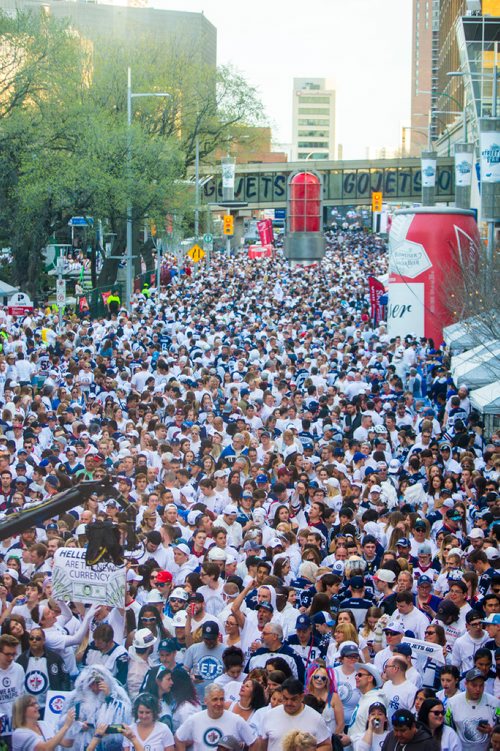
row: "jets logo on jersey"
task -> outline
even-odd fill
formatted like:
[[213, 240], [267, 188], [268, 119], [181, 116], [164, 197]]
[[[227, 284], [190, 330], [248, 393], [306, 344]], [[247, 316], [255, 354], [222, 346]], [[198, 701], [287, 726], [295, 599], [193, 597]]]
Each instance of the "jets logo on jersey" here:
[[33, 695], [41, 694], [45, 692], [48, 686], [48, 680], [45, 674], [38, 670], [30, 671], [26, 676], [25, 681], [25, 687], [27, 692]]
[[207, 729], [204, 734], [203, 738], [206, 745], [210, 747], [217, 747], [219, 740], [222, 736], [221, 731], [217, 728], [213, 727]]

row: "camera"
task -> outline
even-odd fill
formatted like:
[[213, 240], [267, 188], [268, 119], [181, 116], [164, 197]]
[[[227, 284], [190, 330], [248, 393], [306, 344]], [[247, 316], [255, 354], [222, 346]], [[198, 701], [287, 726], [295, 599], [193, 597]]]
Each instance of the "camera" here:
[[378, 719], [373, 719], [372, 724], [374, 728], [379, 728], [380, 726], [380, 720]]

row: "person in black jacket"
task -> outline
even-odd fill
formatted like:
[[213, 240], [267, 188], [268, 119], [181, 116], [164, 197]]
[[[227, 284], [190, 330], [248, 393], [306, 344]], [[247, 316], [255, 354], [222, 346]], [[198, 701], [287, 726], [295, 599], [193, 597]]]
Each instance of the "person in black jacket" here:
[[386, 737], [383, 743], [381, 751], [395, 751], [402, 748], [406, 751], [440, 751], [440, 744], [432, 735], [429, 729], [421, 723], [416, 721], [414, 716], [408, 709], [400, 709], [394, 713], [391, 719], [393, 729]]
[[43, 629], [34, 626], [29, 635], [29, 648], [21, 653], [17, 661], [23, 668], [25, 672], [25, 692], [32, 695], [38, 700], [42, 715], [45, 702], [47, 690], [68, 691], [72, 688], [70, 676], [66, 671], [63, 660], [57, 653], [45, 647], [45, 635]]

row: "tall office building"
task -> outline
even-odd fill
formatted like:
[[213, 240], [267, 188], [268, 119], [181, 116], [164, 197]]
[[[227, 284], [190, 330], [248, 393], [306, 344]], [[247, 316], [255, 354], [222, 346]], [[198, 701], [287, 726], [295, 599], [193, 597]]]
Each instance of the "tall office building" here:
[[[484, 30], [479, 19], [500, 16], [500, 0], [413, 0], [413, 21], [411, 103], [410, 155], [416, 156], [427, 146], [429, 131], [432, 143], [440, 143], [439, 151], [446, 154], [449, 149], [450, 132], [456, 129], [456, 124], [463, 121], [462, 113], [464, 106], [464, 77], [456, 75], [452, 77], [448, 74], [463, 71], [463, 61], [460, 55], [461, 18], [469, 19], [467, 26], [472, 28], [473, 24], [480, 39], [484, 38]], [[490, 36], [493, 27], [489, 21]], [[473, 115], [468, 111], [468, 119]]]
[[0, 9], [13, 14], [17, 8], [34, 12], [39, 10], [52, 15], [58, 19], [68, 19], [73, 27], [90, 40], [108, 38], [123, 41], [125, 48], [131, 39], [147, 38], [154, 42], [176, 45], [178, 49], [185, 51], [200, 63], [215, 68], [217, 52], [217, 30], [202, 13], [163, 10], [148, 6], [147, 0], [120, 0], [120, 4], [112, 0], [101, 2], [85, 0], [0, 0]]
[[293, 83], [292, 132], [292, 161], [301, 160], [335, 160], [335, 91], [325, 78], [294, 78]]
[[[435, 87], [437, 63], [440, 0], [413, 0], [412, 67], [411, 90], [411, 115], [410, 138], [410, 155], [417, 156], [428, 144], [429, 113], [433, 99], [432, 91]], [[434, 124], [432, 121], [430, 125], [431, 131]]]

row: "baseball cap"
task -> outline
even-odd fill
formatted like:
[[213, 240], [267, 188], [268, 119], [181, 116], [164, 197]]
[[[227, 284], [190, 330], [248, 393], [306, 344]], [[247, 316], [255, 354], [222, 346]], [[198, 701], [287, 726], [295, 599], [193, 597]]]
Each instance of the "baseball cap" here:
[[495, 625], [500, 625], [500, 613], [491, 613], [482, 621], [484, 624]]
[[398, 709], [392, 716], [391, 721], [393, 726], [404, 726], [413, 727], [416, 721], [414, 715], [409, 710], [405, 709]]
[[396, 545], [398, 546], [405, 547], [410, 547], [411, 545], [410, 541], [406, 538], [399, 538], [397, 541]]
[[365, 459], [368, 457], [363, 453], [358, 451], [354, 453], [353, 458], [353, 462], [356, 463], [363, 459]]
[[383, 630], [384, 632], [391, 631], [389, 632], [400, 633], [404, 633], [404, 629], [403, 625], [399, 622], [394, 621], [390, 621], [387, 625]]
[[168, 583], [172, 582], [173, 578], [171, 573], [169, 571], [163, 570], [158, 573], [157, 578], [157, 583]]
[[147, 595], [146, 599], [146, 603], [149, 604], [162, 603], [163, 599], [161, 594], [158, 590], [154, 589], [152, 589]]
[[388, 569], [381, 568], [374, 574], [373, 578], [387, 583], [394, 583], [396, 579], [396, 576], [394, 572]]
[[479, 528], [473, 528], [468, 535], [469, 539], [484, 539], [485, 536], [484, 531]]
[[229, 751], [241, 751], [242, 747], [241, 743], [232, 735], [224, 735], [218, 740], [217, 744], [218, 746], [228, 750]]
[[483, 680], [484, 681], [486, 681], [487, 677], [480, 670], [476, 668], [473, 668], [466, 673], [465, 677], [465, 681], [473, 681], [479, 678]]
[[311, 625], [311, 620], [309, 616], [305, 614], [300, 614], [296, 620], [296, 630], [304, 630], [308, 629]]
[[411, 656], [412, 654], [412, 649], [410, 645], [406, 643], [403, 642], [395, 647], [394, 646], [393, 653], [398, 653], [405, 656]]
[[349, 582], [350, 587], [355, 589], [359, 589], [363, 588], [365, 584], [363, 576], [359, 576], [355, 575], [357, 576], [352, 577]]
[[355, 656], [359, 657], [359, 650], [353, 642], [348, 644], [344, 644], [341, 648], [340, 653], [340, 658], [351, 656]]
[[428, 576], [424, 574], [419, 577], [417, 581], [417, 587], [425, 584], [426, 585], [431, 585], [432, 587], [433, 581], [430, 576]]
[[224, 508], [222, 514], [223, 512], [223, 515], [237, 516], [238, 512], [238, 510], [236, 506], [232, 504], [227, 504]]
[[318, 625], [322, 625], [324, 624], [329, 625], [333, 625], [334, 621], [329, 613], [325, 611], [320, 611], [313, 615], [311, 619], [314, 624]]
[[208, 555], [208, 559], [211, 561], [225, 561], [227, 557], [226, 551], [215, 546], [209, 550]]
[[417, 553], [419, 555], [430, 555], [432, 554], [432, 550], [431, 546], [427, 543], [422, 543], [422, 544], [418, 546]]
[[174, 546], [175, 548], [187, 556], [191, 556], [191, 551], [186, 543], [179, 543]]
[[170, 599], [176, 599], [181, 600], [187, 602], [188, 600], [188, 594], [186, 590], [180, 587], [176, 587], [172, 592], [170, 596]]
[[214, 621], [206, 621], [202, 626], [202, 637], [212, 639], [218, 638], [220, 630], [218, 624]]
[[274, 609], [272, 605], [268, 602], [260, 602], [257, 609], [264, 609], [272, 613], [274, 612]]
[[158, 651], [165, 651], [171, 653], [177, 651], [177, 640], [170, 638], [162, 639], [159, 643], [158, 647]]
[[187, 618], [187, 612], [183, 610], [176, 612], [172, 619], [173, 624], [175, 628], [181, 628], [186, 626]]
[[256, 481], [256, 483], [260, 483], [263, 484], [268, 482], [268, 478], [266, 475], [262, 474], [258, 474], [255, 479]]

